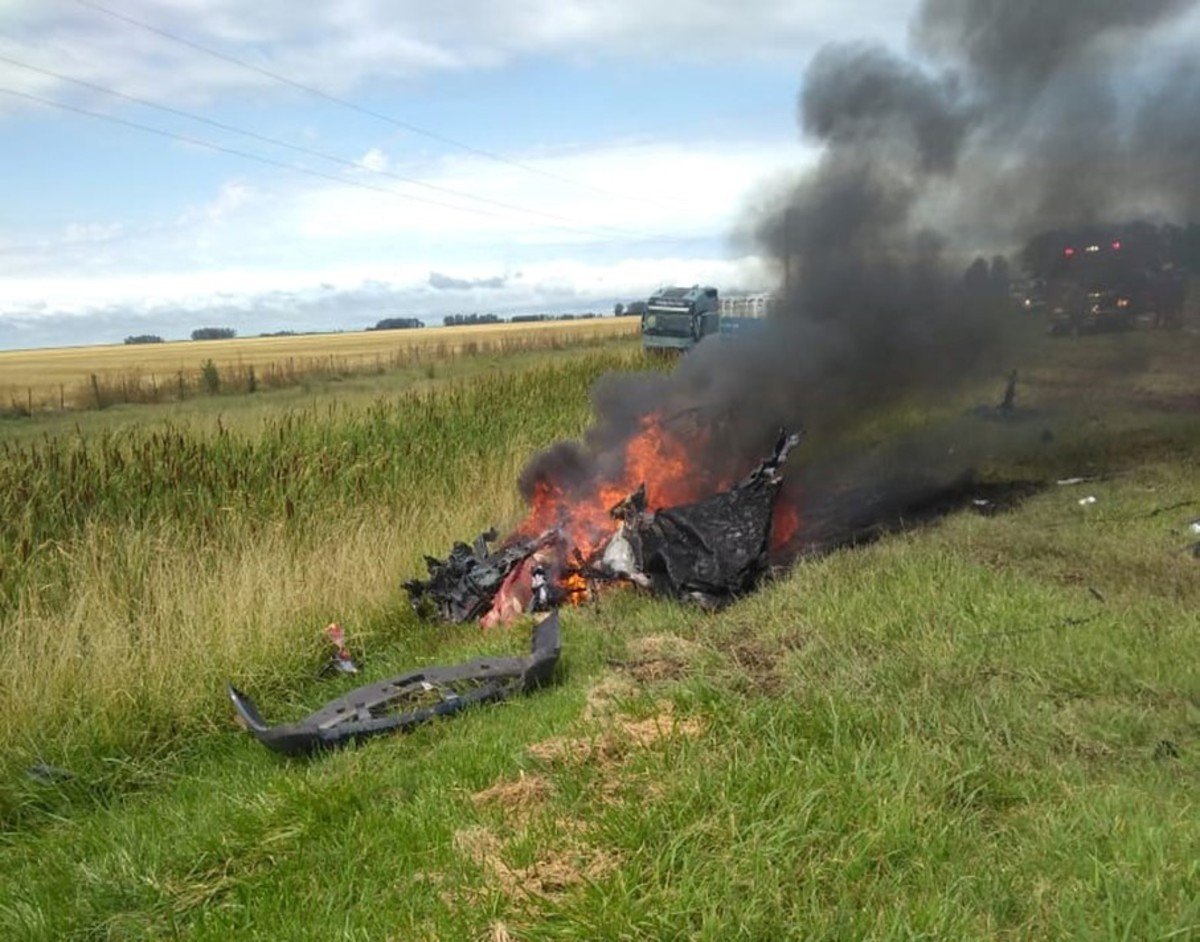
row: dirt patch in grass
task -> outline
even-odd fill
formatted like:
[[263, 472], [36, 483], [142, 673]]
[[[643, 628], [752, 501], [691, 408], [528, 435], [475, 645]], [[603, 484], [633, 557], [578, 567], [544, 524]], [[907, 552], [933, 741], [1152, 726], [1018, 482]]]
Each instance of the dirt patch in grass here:
[[500, 808], [511, 818], [526, 818], [535, 810], [544, 805], [553, 790], [552, 784], [545, 778], [535, 774], [531, 775], [522, 772], [517, 779], [499, 781], [472, 796], [473, 801], [477, 807], [490, 806]]
[[704, 732], [705, 724], [700, 718], [681, 718], [674, 715], [673, 705], [668, 701], [658, 701], [656, 715], [639, 720], [622, 714], [614, 718], [608, 728], [596, 735], [583, 737], [557, 737], [529, 746], [527, 750], [531, 756], [546, 763], [571, 764], [594, 762], [603, 766], [618, 764], [635, 750], [649, 748], [668, 740], [682, 738], [696, 738]]
[[[577, 887], [604, 877], [617, 868], [620, 859], [613, 851], [598, 847], [588, 840], [588, 825], [578, 818], [551, 820], [547, 809], [555, 787], [547, 775], [523, 772], [516, 779], [500, 780], [471, 796], [476, 807], [502, 810], [504, 822], [496, 827], [480, 825], [455, 832], [454, 848], [483, 872], [488, 885], [515, 902], [559, 899]], [[529, 755], [550, 766], [575, 766], [593, 762], [599, 774], [592, 784], [595, 800], [604, 803], [623, 800], [632, 787], [643, 797], [655, 793], [656, 785], [628, 772], [625, 761], [639, 751], [651, 749], [673, 739], [698, 737], [706, 728], [701, 718], [676, 716], [672, 702], [659, 700], [652, 715], [640, 718], [619, 711], [619, 704], [638, 693], [638, 685], [626, 674], [608, 674], [590, 689], [582, 719], [590, 734], [550, 739], [528, 746]], [[532, 864], [517, 867], [509, 863], [513, 840], [529, 836], [534, 822], [551, 825], [553, 846], [540, 848]]]
[[638, 682], [643, 684], [680, 679], [687, 673], [699, 654], [699, 645], [674, 635], [662, 634], [639, 638], [629, 644], [627, 660], [613, 662], [613, 666], [625, 672]]
[[727, 652], [734, 665], [740, 672], [751, 692], [767, 696], [777, 695], [784, 687], [784, 678], [778, 668], [785, 652], [757, 641], [744, 641], [732, 645]]
[[729, 660], [735, 671], [735, 682], [740, 684], [746, 692], [766, 696], [776, 696], [783, 690], [787, 678], [782, 664], [789, 653], [801, 649], [805, 642], [804, 636], [797, 633], [769, 639], [744, 637], [722, 644], [719, 649]]
[[484, 872], [489, 882], [504, 895], [514, 900], [552, 900], [562, 896], [581, 884], [597, 880], [611, 872], [618, 866], [619, 858], [612, 852], [569, 838], [559, 847], [548, 849], [526, 867], [512, 867], [504, 859], [508, 844], [486, 827], [476, 827], [455, 832], [454, 840], [455, 848]]
[[627, 675], [613, 673], [605, 675], [588, 690], [582, 715], [583, 721], [589, 723], [605, 720], [617, 713], [623, 703], [627, 702], [638, 693], [638, 687]]

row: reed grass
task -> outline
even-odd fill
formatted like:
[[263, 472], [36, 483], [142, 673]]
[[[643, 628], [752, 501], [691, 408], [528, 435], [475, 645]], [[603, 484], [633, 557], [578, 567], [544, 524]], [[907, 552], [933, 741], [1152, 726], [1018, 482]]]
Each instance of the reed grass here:
[[420, 569], [422, 552], [515, 518], [521, 501], [514, 485], [524, 458], [562, 435], [578, 434], [587, 418], [586, 392], [599, 373], [636, 363], [636, 351], [588, 355], [518, 373], [489, 375], [367, 402], [315, 405], [266, 416], [255, 429], [159, 424], [108, 432], [0, 443], [0, 739], [10, 744], [8, 768], [79, 747], [91, 752], [136, 751], [149, 739], [161, 744], [211, 721], [222, 678], [283, 676], [313, 654], [325, 622], [349, 619], [352, 634], [381, 610], [389, 612], [388, 631], [409, 622], [398, 582]]

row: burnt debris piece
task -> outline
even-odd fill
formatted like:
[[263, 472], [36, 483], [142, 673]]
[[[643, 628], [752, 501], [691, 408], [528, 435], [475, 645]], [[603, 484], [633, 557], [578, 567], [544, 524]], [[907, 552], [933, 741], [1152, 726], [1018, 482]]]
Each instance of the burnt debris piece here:
[[990, 420], [1009, 420], [1029, 418], [1036, 416], [1037, 412], [1032, 409], [1018, 406], [1016, 402], [1017, 394], [1018, 371], [1014, 369], [1008, 375], [1003, 394], [999, 402], [994, 405], [988, 404], [976, 406], [972, 411], [978, 417]]
[[422, 618], [435, 616], [452, 623], [460, 623], [480, 617], [486, 612], [507, 576], [543, 544], [543, 540], [520, 538], [510, 541], [493, 552], [487, 545], [497, 539], [497, 532], [493, 529], [479, 535], [473, 547], [461, 542], [456, 542], [446, 560], [426, 556], [429, 575], [427, 580], [414, 579], [403, 583], [414, 608]]
[[791, 449], [799, 443], [800, 435], [781, 432], [772, 454], [734, 487], [697, 502], [647, 512], [644, 490], [640, 490], [615, 507], [612, 514], [622, 521], [619, 531], [606, 546], [600, 563], [613, 573], [648, 586], [656, 593], [716, 605], [751, 591], [766, 570], [774, 505], [783, 480], [781, 469]]
[[518, 693], [531, 691], [551, 681], [560, 652], [560, 627], [557, 613], [552, 613], [534, 627], [529, 655], [510, 657], [483, 657], [453, 666], [425, 667], [358, 688], [334, 700], [298, 722], [268, 726], [251, 698], [230, 684], [227, 691], [242, 725], [267, 748], [288, 756], [305, 755], [324, 748], [332, 748], [385, 733], [406, 731], [436, 718], [452, 715], [469, 706], [499, 701]]

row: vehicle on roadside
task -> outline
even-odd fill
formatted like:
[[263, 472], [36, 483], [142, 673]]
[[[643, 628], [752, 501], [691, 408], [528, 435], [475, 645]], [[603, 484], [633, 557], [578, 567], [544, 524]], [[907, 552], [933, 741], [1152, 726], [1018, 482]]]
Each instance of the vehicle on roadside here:
[[641, 323], [644, 352], [687, 352], [705, 337], [718, 333], [720, 329], [720, 303], [716, 287], [694, 285], [690, 287], [670, 287], [659, 290], [648, 299]]
[[748, 335], [763, 329], [774, 314], [776, 303], [774, 295], [768, 292], [721, 298], [720, 308], [720, 332], [723, 337], [735, 337]]
[[1120, 331], [1132, 329], [1136, 324], [1140, 308], [1129, 293], [1108, 289], [1088, 291], [1081, 300], [1056, 307], [1052, 313], [1049, 331], [1055, 334], [1063, 334]]
[[1032, 239], [1023, 252], [1023, 263], [1031, 276], [1028, 290], [1020, 290], [1013, 300], [1019, 300], [1018, 309], [1030, 313], [1046, 312], [1049, 332], [1055, 335], [1123, 331], [1139, 328], [1170, 328], [1182, 326], [1187, 289], [1186, 274], [1177, 262], [1178, 241], [1169, 230], [1136, 223], [1121, 227], [1045, 232]]

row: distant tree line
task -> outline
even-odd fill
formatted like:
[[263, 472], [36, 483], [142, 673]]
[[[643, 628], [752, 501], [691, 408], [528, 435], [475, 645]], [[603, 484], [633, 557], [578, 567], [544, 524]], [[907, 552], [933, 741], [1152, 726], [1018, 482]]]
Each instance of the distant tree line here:
[[225, 327], [203, 327], [191, 331], [191, 339], [195, 341], [202, 340], [209, 340], [232, 339], [236, 337], [236, 329]]
[[521, 323], [551, 321], [563, 321], [593, 319], [598, 315], [592, 313], [585, 314], [537, 314], [515, 315], [510, 318], [510, 323]]
[[499, 323], [503, 321], [497, 314], [478, 314], [474, 313], [467, 315], [460, 314], [452, 315], [448, 315], [442, 319], [444, 326], [464, 326]]
[[422, 327], [423, 323], [419, 318], [411, 317], [394, 317], [382, 319], [376, 323], [374, 327], [368, 328], [368, 330], [384, 330], [413, 329]]
[[461, 326], [500, 323], [527, 323], [581, 320], [593, 319], [600, 316], [594, 313], [575, 314], [571, 313], [554, 314], [545, 313], [541, 314], [520, 314], [512, 316], [506, 320], [495, 314], [450, 315], [443, 318], [443, 326]]
[[[569, 313], [517, 314], [506, 320], [512, 323], [525, 323], [557, 321], [587, 320], [597, 318], [598, 314], [589, 312], [580, 314]], [[506, 319], [494, 313], [449, 314], [442, 320], [443, 326], [466, 326], [505, 323]], [[375, 325], [365, 329], [372, 331], [414, 329], [424, 327], [424, 322], [418, 317], [389, 317], [377, 321]], [[237, 330], [227, 327], [202, 327], [191, 331], [190, 338], [195, 341], [229, 339], [237, 338]], [[162, 343], [164, 338], [153, 333], [126, 337], [123, 343], [128, 344]], [[288, 329], [259, 333], [258, 337], [285, 337], [316, 333], [335, 333], [340, 331], [301, 332]], [[644, 309], [645, 302], [633, 302], [628, 305], [616, 304], [613, 314], [640, 314], [639, 306]]]

